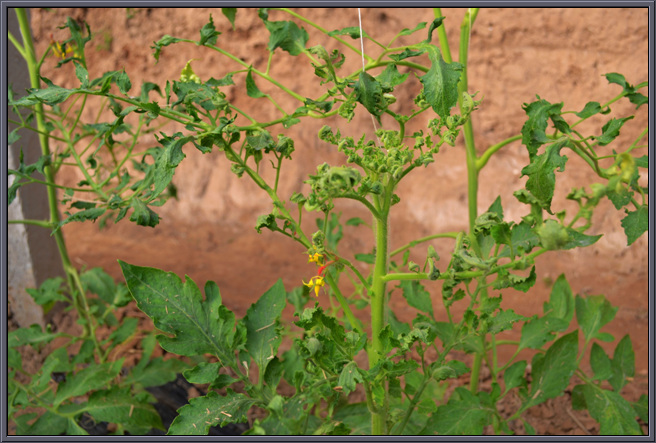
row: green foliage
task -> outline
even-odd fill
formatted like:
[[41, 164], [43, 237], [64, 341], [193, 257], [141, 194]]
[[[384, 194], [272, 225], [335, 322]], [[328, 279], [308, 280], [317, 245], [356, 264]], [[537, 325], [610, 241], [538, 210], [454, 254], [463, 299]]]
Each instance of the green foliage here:
[[[515, 290], [530, 296], [540, 273], [534, 259], [541, 254], [590, 246], [602, 236], [591, 228], [594, 210], [605, 196], [625, 215], [621, 223], [630, 246], [648, 230], [647, 189], [639, 185], [641, 169], [649, 168], [647, 155], [637, 156], [643, 134], [620, 153], [615, 140], [635, 116], [613, 113], [609, 105], [625, 97], [638, 109], [649, 100], [619, 73], [605, 75], [623, 90], [607, 103], [591, 100], [579, 111], [567, 111], [564, 102], [553, 104], [540, 98], [523, 106], [527, 118], [519, 134], [479, 153], [474, 145], [471, 116], [482, 102], [467, 91], [467, 38], [461, 41], [459, 62], [452, 62], [440, 9], [422, 41], [417, 33], [426, 23], [400, 31], [388, 46], [375, 41], [373, 33], [352, 26], [332, 31], [313, 26], [325, 39], [310, 47], [310, 35], [299, 23], [316, 25], [288, 8], [276, 10], [297, 20], [271, 21], [268, 7], [257, 10], [268, 39], [269, 63], [264, 71], [230, 53], [211, 15], [195, 41], [166, 35], [152, 45], [154, 60], [166, 59], [165, 47], [193, 44], [223, 56], [235, 68], [220, 79], [200, 79], [189, 62], [164, 87], [145, 81], [138, 96], [131, 96], [132, 83], [126, 71], [113, 71], [91, 79], [83, 50], [91, 35], [71, 19], [66, 24], [76, 49], [59, 64], [72, 63], [80, 87], [63, 89], [38, 73], [45, 86], [9, 96], [9, 106], [48, 114], [39, 131], [57, 138], [63, 146], [27, 166], [21, 157], [8, 193], [10, 203], [25, 184], [55, 183], [53, 173], [70, 164], [85, 177], [76, 186], [63, 187], [61, 206], [65, 218], [43, 223], [60, 237], [62, 225], [78, 221], [127, 221], [154, 228], [161, 220], [155, 209], [177, 194], [173, 179], [188, 147], [226, 159], [235, 175], [251, 180], [272, 202], [271, 211], [255, 219], [255, 229], [283, 233], [319, 267], [310, 281], [288, 291], [280, 278], [239, 318], [224, 305], [218, 285], [210, 280], [201, 290], [194, 281], [162, 270], [119, 262], [126, 285], [116, 283], [99, 268], [79, 274], [70, 264], [66, 279], [53, 279], [28, 292], [47, 310], [57, 302], [69, 303], [77, 312], [85, 333], [76, 338], [36, 325], [9, 333], [9, 416], [20, 434], [56, 433], [83, 434], [82, 415], [117, 424], [117, 433], [143, 434], [163, 425], [145, 388], [165, 383], [181, 371], [190, 383], [208, 384], [208, 393], [184, 405], [168, 430], [168, 435], [206, 435], [211, 427], [247, 421], [252, 407], [263, 412], [250, 425], [247, 435], [346, 435], [353, 434], [448, 435], [482, 434], [489, 425], [495, 434], [513, 434], [510, 424], [529, 409], [564, 393], [576, 374], [580, 382], [571, 393], [573, 409], [585, 409], [601, 424], [601, 434], [641, 434], [636, 417], [646, 418], [647, 397], [630, 404], [620, 393], [635, 373], [635, 358], [630, 336], [622, 337], [610, 358], [599, 343], [616, 339], [602, 330], [618, 312], [603, 295], [577, 295], [563, 274], [556, 279], [541, 314], [523, 315], [508, 307], [503, 295]], [[416, 169], [436, 163], [442, 144], [453, 146], [463, 130], [468, 171], [469, 230], [423, 237], [391, 252], [389, 223], [402, 180]], [[343, 155], [342, 165], [319, 164], [304, 183], [306, 194], [280, 195], [279, 180], [295, 152], [292, 127], [310, 117], [352, 120], [356, 111], [369, 113], [382, 128], [355, 138], [325, 124], [317, 137]], [[512, 194], [526, 208], [521, 220], [506, 219], [501, 195], [480, 215], [476, 207], [479, 173], [498, 150], [520, 138], [526, 149], [525, 185]], [[561, 209], [559, 177], [568, 173], [573, 157], [580, 157], [602, 181], [566, 194], [576, 209]], [[291, 58], [299, 70], [306, 68], [318, 77], [313, 97], [299, 96], [292, 83], [271, 76], [270, 61]], [[272, 105], [277, 118], [260, 122], [244, 108], [234, 106], [224, 88], [235, 87], [261, 107]], [[337, 251], [346, 229], [362, 229], [372, 227], [374, 248], [363, 251]], [[36, 373], [25, 373], [19, 347], [28, 346], [40, 351], [57, 339], [69, 340], [49, 353]], [[382, 52], [367, 55], [364, 68], [345, 73], [345, 58], [363, 55], [343, 37], [371, 40]], [[141, 336], [137, 319], [115, 315], [133, 299], [159, 332]], [[431, 243], [419, 264], [410, 260], [410, 248], [432, 240], [453, 242], [453, 251], [442, 259]], [[346, 198], [370, 213], [370, 222], [356, 216], [342, 224], [334, 206]], [[103, 97], [109, 120], [84, 122], [84, 102]], [[519, 331], [515, 354], [506, 361], [496, 361], [502, 332]], [[139, 337], [142, 358], [130, 369], [114, 351]], [[600, 129], [583, 135], [575, 126], [593, 116], [607, 119]], [[389, 307], [402, 302], [417, 311], [413, 321], [401, 321]], [[151, 358], [156, 346], [195, 362], [189, 368], [183, 360]], [[318, 212], [316, 233], [308, 233], [301, 216], [308, 211]], [[236, 29], [238, 8], [222, 8], [224, 25]], [[490, 390], [479, 387], [481, 364], [487, 364], [492, 380]], [[286, 112], [277, 100], [280, 93], [294, 99], [298, 107]], [[507, 395], [516, 395], [515, 410], [501, 412], [500, 401]], [[470, 382], [446, 395], [448, 384], [467, 374]], [[462, 35], [467, 36], [479, 9], [468, 10]], [[424, 128], [406, 133], [409, 121], [426, 115]], [[141, 151], [137, 140], [148, 134], [158, 144]], [[297, 319], [287, 325], [282, 313], [289, 302]], [[536, 351], [530, 363], [517, 357], [524, 348]], [[415, 92], [413, 103], [396, 103], [409, 90]], [[95, 333], [100, 326], [112, 330], [101, 342]], [[51, 373], [65, 373], [65, 381], [50, 383]], [[400, 35], [416, 43], [392, 46]], [[469, 354], [466, 361], [455, 360], [453, 350]], [[260, 170], [269, 167], [276, 171], [274, 180]], [[11, 132], [10, 141], [20, 141], [20, 132]], [[39, 414], [29, 412], [35, 405], [45, 410]], [[179, 123], [174, 133], [164, 123]], [[589, 350], [589, 371], [582, 360]], [[390, 302], [394, 290], [403, 297]], [[524, 420], [526, 433], [536, 431]], [[309, 307], [313, 295], [323, 298]], [[73, 344], [80, 350], [68, 356]]]

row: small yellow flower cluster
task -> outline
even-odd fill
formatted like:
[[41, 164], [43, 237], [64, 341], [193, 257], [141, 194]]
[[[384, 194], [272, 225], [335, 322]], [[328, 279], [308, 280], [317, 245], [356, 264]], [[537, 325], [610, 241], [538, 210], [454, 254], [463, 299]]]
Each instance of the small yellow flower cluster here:
[[[303, 284], [311, 289], [314, 289], [316, 295], [318, 298], [319, 291], [325, 284], [324, 278], [321, 274], [321, 272], [319, 272], [319, 275], [312, 277], [308, 283], [303, 281]], [[315, 253], [309, 256], [309, 263], [315, 263], [319, 266], [322, 266], [319, 271], [323, 270], [323, 255], [319, 253]]]
[[64, 59], [67, 57], [75, 54], [75, 48], [70, 44], [66, 44], [65, 50], [60, 42], [52, 40], [51, 44], [53, 51], [56, 57]]

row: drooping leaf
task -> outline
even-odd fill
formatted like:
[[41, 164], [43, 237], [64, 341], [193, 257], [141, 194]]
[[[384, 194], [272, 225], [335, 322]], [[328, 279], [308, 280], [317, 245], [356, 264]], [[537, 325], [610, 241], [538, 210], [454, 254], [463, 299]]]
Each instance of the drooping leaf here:
[[431, 63], [431, 69], [425, 74], [419, 78], [424, 87], [425, 96], [427, 101], [442, 120], [446, 120], [450, 113], [450, 109], [456, 105], [458, 100], [458, 91], [457, 86], [460, 80], [462, 70], [463, 66], [456, 62], [449, 63], [445, 62], [439, 50], [435, 45], [429, 44], [424, 44], [420, 47], [428, 52]]
[[151, 193], [148, 201], [151, 201], [158, 197], [170, 184], [177, 167], [186, 156], [182, 151], [182, 147], [187, 143], [193, 140], [193, 136], [188, 136], [182, 137], [182, 133], [178, 132], [172, 136], [168, 136], [162, 133], [162, 138], [157, 140], [163, 145], [163, 150], [158, 154], [154, 167], [153, 179], [154, 187]]
[[[340, 29], [331, 31], [326, 34], [331, 37], [336, 36], [347, 35], [354, 39], [359, 39], [361, 36], [361, 31], [360, 27], [356, 26], [350, 26], [352, 27], [347, 27]], [[362, 29], [362, 37], [368, 37], [368, 34]]]

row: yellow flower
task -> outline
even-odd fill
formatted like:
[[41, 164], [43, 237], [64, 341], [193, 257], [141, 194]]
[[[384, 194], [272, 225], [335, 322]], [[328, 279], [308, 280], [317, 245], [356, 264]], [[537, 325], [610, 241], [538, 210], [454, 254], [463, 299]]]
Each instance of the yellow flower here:
[[64, 50], [63, 46], [58, 42], [56, 41], [50, 42], [53, 46], [53, 51], [55, 55], [56, 56], [63, 59], [74, 52], [74, 48], [69, 44], [66, 45], [66, 49]]
[[308, 283], [303, 282], [304, 285], [307, 286], [312, 289], [313, 288], [315, 292], [315, 295], [318, 297], [319, 292], [320, 288], [324, 286], [325, 285], [324, 278], [321, 276], [313, 276]]
[[313, 255], [309, 257], [309, 263], [314, 262], [318, 264], [320, 266], [323, 258], [323, 255], [318, 253], [314, 253]]

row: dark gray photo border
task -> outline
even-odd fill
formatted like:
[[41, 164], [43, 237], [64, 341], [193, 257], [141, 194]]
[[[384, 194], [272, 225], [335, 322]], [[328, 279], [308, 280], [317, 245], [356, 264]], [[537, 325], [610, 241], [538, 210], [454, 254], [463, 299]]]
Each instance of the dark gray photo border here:
[[[649, 97], [649, 124], [652, 129], [655, 114], [653, 97], [654, 73], [653, 65], [654, 35], [654, 1], [473, 1], [469, 3], [458, 1], [376, 0], [346, 1], [256, 1], [250, 0], [234, 1], [138, 1], [1, 1], [0, 22], [2, 43], [0, 47], [2, 68], [0, 74], [2, 85], [0, 92], [3, 101], [1, 125], [2, 154], [0, 160], [3, 179], [0, 185], [0, 214], [1, 218], [0, 243], [1, 260], [0, 271], [0, 344], [0, 441], [50, 442], [87, 441], [219, 441], [319, 441], [323, 442], [346, 441], [549, 441], [656, 441], [654, 435], [654, 329], [654, 275], [650, 266], [649, 283], [649, 411], [649, 436], [633, 437], [612, 436], [548, 437], [544, 436], [528, 437], [499, 436], [469, 437], [410, 436], [401, 437], [345, 436], [268, 436], [264, 437], [250, 436], [237, 437], [129, 436], [124, 437], [96, 436], [63, 436], [45, 437], [7, 436], [7, 274], [9, 265], [7, 261], [7, 133], [7, 73], [11, 67], [7, 65], [7, 23], [9, 8], [18, 7], [196, 7], [269, 7], [273, 6], [354, 8], [361, 7], [501, 7], [645, 7], [649, 8]], [[654, 134], [650, 130], [649, 137], [650, 154], [649, 163], [649, 200], [650, 204], [649, 231], [654, 232], [653, 180], [652, 173], [654, 169]], [[649, 238], [649, 264], [653, 267], [654, 239], [653, 233]]]

